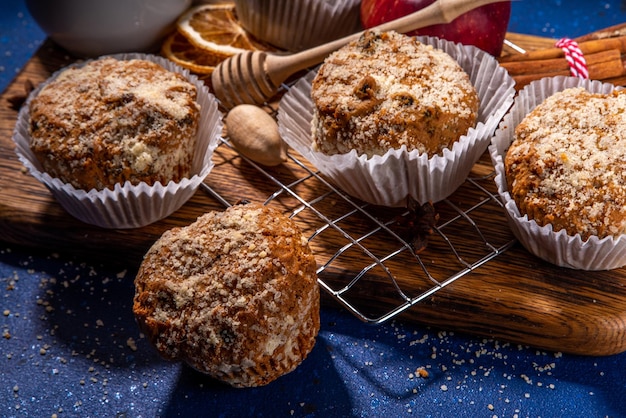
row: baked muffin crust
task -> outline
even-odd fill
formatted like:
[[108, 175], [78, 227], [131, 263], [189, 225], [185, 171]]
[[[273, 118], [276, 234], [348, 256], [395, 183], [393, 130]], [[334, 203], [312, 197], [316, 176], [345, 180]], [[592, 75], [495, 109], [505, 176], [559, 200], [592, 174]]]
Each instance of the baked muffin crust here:
[[196, 369], [236, 387], [244, 387], [265, 385], [297, 367], [313, 348], [319, 328], [319, 291], [316, 272], [316, 263], [307, 242], [294, 222], [277, 211], [261, 204], [236, 205], [222, 212], [209, 212], [190, 225], [165, 232], [147, 253], [135, 280], [136, 291], [133, 311], [141, 328], [165, 359], [182, 359]]
[[568, 235], [580, 234], [584, 241], [593, 235], [601, 238], [626, 234], [626, 91], [617, 91], [607, 95], [591, 93], [583, 88], [570, 88], [549, 97], [526, 116], [515, 130], [515, 137], [505, 157], [505, 173], [509, 191], [521, 213], [536, 221], [540, 225], [552, 225], [554, 231], [565, 230]]
[[329, 155], [348, 153], [354, 148], [359, 155], [365, 154], [369, 157], [406, 145], [408, 151], [416, 149], [431, 156], [441, 153], [475, 125], [479, 106], [479, 98], [467, 74], [454, 59], [443, 51], [421, 43], [414, 38], [391, 31], [385, 32], [366, 31], [362, 37], [333, 53], [324, 61], [312, 83], [312, 99], [314, 104], [313, 131], [314, 149]]
[[109, 57], [92, 61], [81, 67], [71, 67], [63, 71], [34, 97], [30, 104], [30, 122], [31, 148], [46, 173], [78, 188], [87, 190], [111, 188], [128, 180], [133, 184], [145, 182], [151, 185], [158, 181], [163, 184], [189, 177], [200, 109], [196, 101], [196, 88], [181, 75], [166, 70], [157, 64], [146, 60], [119, 60]]

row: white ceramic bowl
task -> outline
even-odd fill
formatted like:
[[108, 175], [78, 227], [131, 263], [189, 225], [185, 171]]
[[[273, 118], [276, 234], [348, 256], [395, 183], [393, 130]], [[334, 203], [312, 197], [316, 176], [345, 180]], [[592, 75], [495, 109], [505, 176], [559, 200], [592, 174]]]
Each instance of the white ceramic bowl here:
[[157, 50], [163, 37], [173, 26], [178, 16], [191, 5], [193, 0], [26, 0], [26, 5], [33, 18], [46, 34], [59, 45], [77, 56], [92, 57], [107, 54], [129, 52], [148, 52]]

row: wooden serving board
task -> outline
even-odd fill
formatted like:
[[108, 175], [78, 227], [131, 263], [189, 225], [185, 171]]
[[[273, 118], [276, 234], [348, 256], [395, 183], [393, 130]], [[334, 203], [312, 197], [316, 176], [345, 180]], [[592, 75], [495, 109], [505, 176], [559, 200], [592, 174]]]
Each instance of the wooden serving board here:
[[[484, 189], [493, 193], [493, 180], [482, 176], [491, 172], [490, 162], [485, 158], [477, 164], [472, 174], [480, 187], [464, 186], [443, 205], [436, 205], [441, 215], [440, 224], [448, 241], [435, 236], [420, 256], [421, 266], [407, 250], [385, 264], [387, 271], [374, 261], [384, 258], [399, 245], [387, 231], [379, 232], [373, 220], [394, 218], [398, 214], [381, 208], [367, 207], [366, 214], [354, 209], [324, 181], [293, 161], [261, 173], [227, 146], [217, 148], [214, 160], [216, 165], [205, 183], [230, 205], [241, 198], [265, 202], [272, 195], [271, 204], [280, 206], [295, 219], [309, 236], [326, 284], [332, 290], [350, 289], [341, 296], [348, 298], [359, 308], [375, 316], [396, 303], [398, 289], [409, 298], [427, 292], [432, 280], [445, 281], [448, 274], [454, 275], [463, 264], [449, 254], [449, 243], [473, 266], [471, 271], [403, 312], [400, 318], [444, 329], [557, 351], [588, 355], [609, 355], [626, 351], [626, 270], [587, 272], [558, 268], [539, 260], [517, 244], [507, 247], [512, 238], [501, 210], [487, 205], [474, 208], [473, 203], [484, 198]], [[123, 261], [137, 266], [148, 247], [167, 229], [188, 224], [208, 210], [224, 210], [224, 202], [202, 189], [178, 211], [169, 217], [146, 227], [127, 230], [110, 230], [87, 225], [68, 215], [54, 200], [46, 188], [25, 172], [13, 149], [12, 134], [17, 114], [11, 103], [15, 97], [24, 95], [27, 83], [37, 85], [57, 69], [71, 63], [72, 59], [50, 42], [46, 41], [0, 98], [0, 241], [48, 251], [74, 252], [109, 262]], [[471, 216], [486, 240], [507, 250], [484, 263], [480, 262], [485, 250], [472, 224], [453, 212], [457, 208]], [[553, 41], [512, 34], [509, 38], [528, 49], [549, 45]], [[432, 278], [421, 279], [424, 267], [431, 272]], [[362, 282], [353, 282], [366, 269]], [[392, 284], [387, 281], [387, 272], [391, 272]], [[325, 298], [325, 303], [334, 303], [334, 298]]]

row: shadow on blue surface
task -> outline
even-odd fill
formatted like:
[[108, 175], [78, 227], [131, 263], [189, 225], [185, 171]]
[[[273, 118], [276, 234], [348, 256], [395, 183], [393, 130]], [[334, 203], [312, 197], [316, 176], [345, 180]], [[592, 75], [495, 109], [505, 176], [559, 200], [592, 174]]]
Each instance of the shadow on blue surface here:
[[[353, 407], [350, 403], [350, 395], [343, 382], [342, 378], [332, 366], [331, 354], [327, 351], [322, 337], [307, 359], [294, 371], [263, 387], [243, 389], [235, 389], [210, 379], [188, 367], [184, 367], [175, 386], [164, 414], [165, 417], [205, 416], [226, 417], [247, 416], [251, 417], [300, 416], [328, 416], [347, 417], [353, 415]], [[320, 371], [319, 365], [330, 365]]]

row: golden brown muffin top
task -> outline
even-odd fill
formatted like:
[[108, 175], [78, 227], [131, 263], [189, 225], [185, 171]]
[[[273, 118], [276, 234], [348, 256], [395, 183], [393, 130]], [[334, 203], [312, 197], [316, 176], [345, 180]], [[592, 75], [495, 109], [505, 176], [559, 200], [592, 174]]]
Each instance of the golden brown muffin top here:
[[388, 150], [406, 145], [409, 150], [415, 149], [435, 154], [455, 141], [475, 124], [479, 103], [478, 96], [467, 74], [451, 56], [443, 51], [422, 43], [414, 38], [394, 32], [384, 32], [366, 31], [362, 37], [331, 54], [324, 62], [312, 83], [312, 98], [319, 121], [314, 122], [319, 133], [315, 146], [318, 150], [327, 154], [344, 153], [355, 148], [359, 154], [383, 154]]
[[179, 74], [169, 71], [157, 64], [147, 60], [120, 60], [109, 57], [88, 62], [84, 66], [67, 68], [41, 90], [30, 103], [30, 120], [31, 148], [44, 167], [53, 176], [74, 184], [78, 188], [104, 188], [125, 180], [140, 181], [179, 179], [178, 165], [187, 159], [179, 154], [187, 151], [195, 139], [200, 109], [196, 101], [197, 94], [196, 87]]

